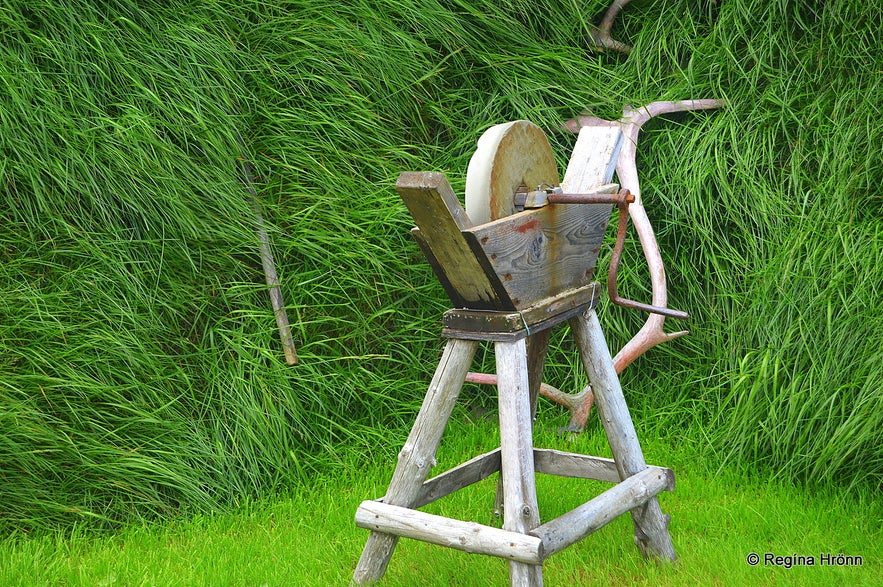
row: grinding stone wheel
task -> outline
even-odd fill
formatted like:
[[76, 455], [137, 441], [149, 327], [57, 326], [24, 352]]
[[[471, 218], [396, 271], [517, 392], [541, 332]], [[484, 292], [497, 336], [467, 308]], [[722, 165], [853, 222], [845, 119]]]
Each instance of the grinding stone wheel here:
[[526, 119], [492, 126], [478, 139], [477, 148], [470, 161], [467, 170], [465, 192], [465, 207], [468, 217], [477, 226], [515, 213], [514, 194], [521, 185], [535, 191], [541, 184], [559, 186], [558, 172], [553, 152], [543, 130]]

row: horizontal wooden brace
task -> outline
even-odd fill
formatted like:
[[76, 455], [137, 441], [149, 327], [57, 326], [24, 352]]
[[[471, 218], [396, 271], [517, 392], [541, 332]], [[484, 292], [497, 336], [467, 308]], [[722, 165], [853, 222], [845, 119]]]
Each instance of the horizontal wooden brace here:
[[539, 537], [504, 530], [471, 522], [465, 522], [431, 514], [412, 509], [395, 506], [375, 501], [364, 501], [357, 510], [355, 520], [357, 526], [374, 531], [418, 540], [475, 554], [483, 554], [534, 565], [542, 564], [543, 557], [543, 543]]
[[540, 301], [532, 306], [519, 311], [490, 311], [467, 308], [457, 308], [444, 313], [442, 337], [449, 338], [510, 342], [522, 339], [532, 334], [552, 327], [595, 307], [599, 301], [601, 290], [597, 281]]
[[536, 472], [551, 475], [619, 483], [620, 477], [615, 462], [611, 459], [559, 451], [551, 449], [540, 449], [534, 448], [534, 464]]
[[[537, 473], [566, 477], [586, 479], [608, 482], [618, 483], [620, 478], [615, 462], [611, 459], [549, 449], [533, 448], [534, 466]], [[484, 479], [500, 471], [501, 466], [500, 449], [479, 455], [468, 461], [424, 482], [413, 508], [419, 508]], [[663, 471], [660, 467], [650, 467]]]
[[599, 529], [617, 517], [643, 504], [662, 491], [671, 491], [674, 487], [674, 473], [669, 469], [654, 467], [648, 468], [624, 480], [590, 501], [559, 517], [535, 528], [528, 533], [539, 538], [543, 544], [544, 557], [551, 556]]
[[500, 448], [478, 456], [458, 466], [436, 476], [424, 482], [413, 508], [418, 508], [482, 480], [500, 471], [501, 465]]

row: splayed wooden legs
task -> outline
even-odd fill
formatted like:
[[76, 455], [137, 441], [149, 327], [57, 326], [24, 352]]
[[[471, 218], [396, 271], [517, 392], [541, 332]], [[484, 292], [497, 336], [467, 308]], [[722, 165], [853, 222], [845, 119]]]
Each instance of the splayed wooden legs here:
[[[590, 534], [624, 512], [632, 512], [636, 542], [645, 556], [662, 560], [675, 560], [675, 552], [656, 495], [674, 487], [674, 474], [668, 469], [646, 465], [613, 363], [593, 309], [569, 313], [571, 327], [593, 389], [600, 414], [613, 454], [613, 460], [533, 447], [532, 430], [534, 389], [539, 384], [545, 349], [528, 345], [547, 345], [548, 334], [515, 335], [505, 330], [495, 341], [486, 330], [477, 335], [494, 343], [498, 384], [500, 447], [427, 480], [443, 433], [469, 369], [478, 340], [450, 338], [418, 416], [402, 451], [386, 495], [380, 500], [363, 502], [356, 513], [356, 524], [372, 531], [355, 571], [352, 583], [365, 586], [382, 578], [399, 537], [408, 537], [468, 552], [508, 559], [512, 587], [539, 587], [543, 585], [542, 566], [544, 559]], [[416, 509], [498, 472], [503, 518], [503, 529], [426, 514]], [[613, 482], [615, 486], [562, 516], [541, 525], [534, 474], [539, 473]]]
[[[447, 343], [441, 359], [426, 395], [422, 406], [405, 445], [400, 452], [397, 466], [385, 497], [379, 500], [386, 504], [410, 508], [414, 505], [422, 486], [435, 462], [436, 453], [442, 436], [461, 389], [478, 344], [478, 341], [451, 339]], [[398, 540], [398, 535], [376, 532], [371, 533], [355, 571], [353, 581], [356, 585], [366, 585], [376, 581], [383, 576]]]

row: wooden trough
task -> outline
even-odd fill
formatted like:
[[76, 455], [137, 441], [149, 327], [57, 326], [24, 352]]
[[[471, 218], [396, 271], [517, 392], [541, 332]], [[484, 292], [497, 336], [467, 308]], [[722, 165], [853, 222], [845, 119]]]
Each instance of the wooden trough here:
[[[442, 173], [402, 173], [396, 187], [417, 224], [413, 234], [455, 307], [444, 314], [442, 335], [448, 341], [384, 497], [361, 503], [355, 515], [357, 526], [372, 530], [352, 578], [355, 585], [367, 585], [382, 578], [400, 536], [509, 560], [511, 586], [541, 586], [544, 560], [629, 511], [634, 521], [636, 542], [645, 556], [674, 561], [675, 553], [656, 496], [675, 487], [672, 470], [646, 464], [603, 333], [594, 310], [602, 292], [592, 275], [615, 199], [616, 186], [609, 184], [623, 139], [618, 127], [583, 127], [560, 189], [585, 196], [580, 204], [549, 204], [519, 212], [519, 200], [535, 198], [560, 185], [551, 148], [542, 130], [525, 120], [490, 128], [480, 140], [468, 170], [465, 211]], [[613, 460], [533, 447], [532, 424], [551, 328], [569, 322], [611, 447]], [[494, 344], [499, 405], [500, 447], [430, 479], [438, 446], [480, 341], [490, 341]], [[503, 515], [503, 529], [427, 514], [416, 509], [499, 472]], [[609, 481], [613, 487], [558, 518], [542, 523], [538, 512], [535, 473]]]

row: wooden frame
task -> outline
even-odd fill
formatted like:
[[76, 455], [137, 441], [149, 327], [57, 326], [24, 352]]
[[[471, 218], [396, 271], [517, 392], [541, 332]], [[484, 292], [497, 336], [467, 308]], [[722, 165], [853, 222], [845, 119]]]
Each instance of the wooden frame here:
[[[676, 555], [667, 529], [668, 519], [661, 511], [656, 497], [660, 492], [674, 490], [674, 474], [670, 469], [646, 465], [608, 349], [591, 303], [575, 309], [564, 309], [555, 319], [546, 319], [531, 336], [538, 336], [567, 318], [593, 388], [614, 458], [610, 459], [533, 447], [531, 381], [542, 364], [528, 361], [527, 335], [513, 339], [508, 329], [495, 339], [492, 332], [482, 332], [493, 340], [497, 363], [501, 446], [431, 478], [427, 478], [441, 438], [478, 344], [478, 337], [450, 338], [415, 424], [399, 456], [399, 461], [386, 495], [379, 500], [362, 502], [355, 514], [356, 525], [372, 531], [355, 571], [353, 583], [362, 586], [382, 578], [400, 536], [470, 552], [509, 560], [511, 585], [534, 587], [542, 586], [542, 564], [547, 558], [591, 534], [620, 515], [630, 511], [635, 525], [635, 540], [644, 556], [673, 561]], [[417, 509], [497, 473], [500, 474], [503, 529], [422, 513]], [[536, 473], [613, 482], [613, 487], [558, 518], [542, 523], [538, 512], [535, 478]], [[501, 312], [492, 323], [507, 325], [507, 312]], [[538, 339], [547, 344], [548, 336]]]
[[[582, 539], [626, 511], [632, 514], [637, 545], [645, 556], [674, 561], [673, 546], [656, 495], [675, 488], [672, 470], [646, 465], [614, 366], [594, 310], [598, 297], [592, 274], [610, 214], [610, 204], [580, 204], [529, 210], [473, 227], [443, 173], [407, 173], [401, 175], [396, 187], [416, 222], [415, 238], [456, 307], [445, 314], [443, 335], [448, 341], [417, 418], [402, 451], [385, 497], [361, 503], [355, 515], [356, 525], [372, 530], [353, 575], [353, 584], [367, 585], [382, 578], [400, 536], [508, 560], [511, 586], [538, 587], [543, 585], [542, 564], [547, 557]], [[533, 447], [532, 424], [551, 328], [564, 322], [570, 324], [614, 456], [613, 460]], [[483, 339], [494, 343], [499, 411], [500, 447], [428, 480], [438, 446], [478, 346]], [[609, 183], [623, 141], [619, 129], [596, 128], [582, 132], [563, 183], [576, 194]], [[427, 514], [416, 509], [461, 489], [499, 472], [496, 507], [503, 511], [503, 529]], [[613, 482], [613, 487], [558, 518], [541, 524], [535, 481], [536, 472]]]

